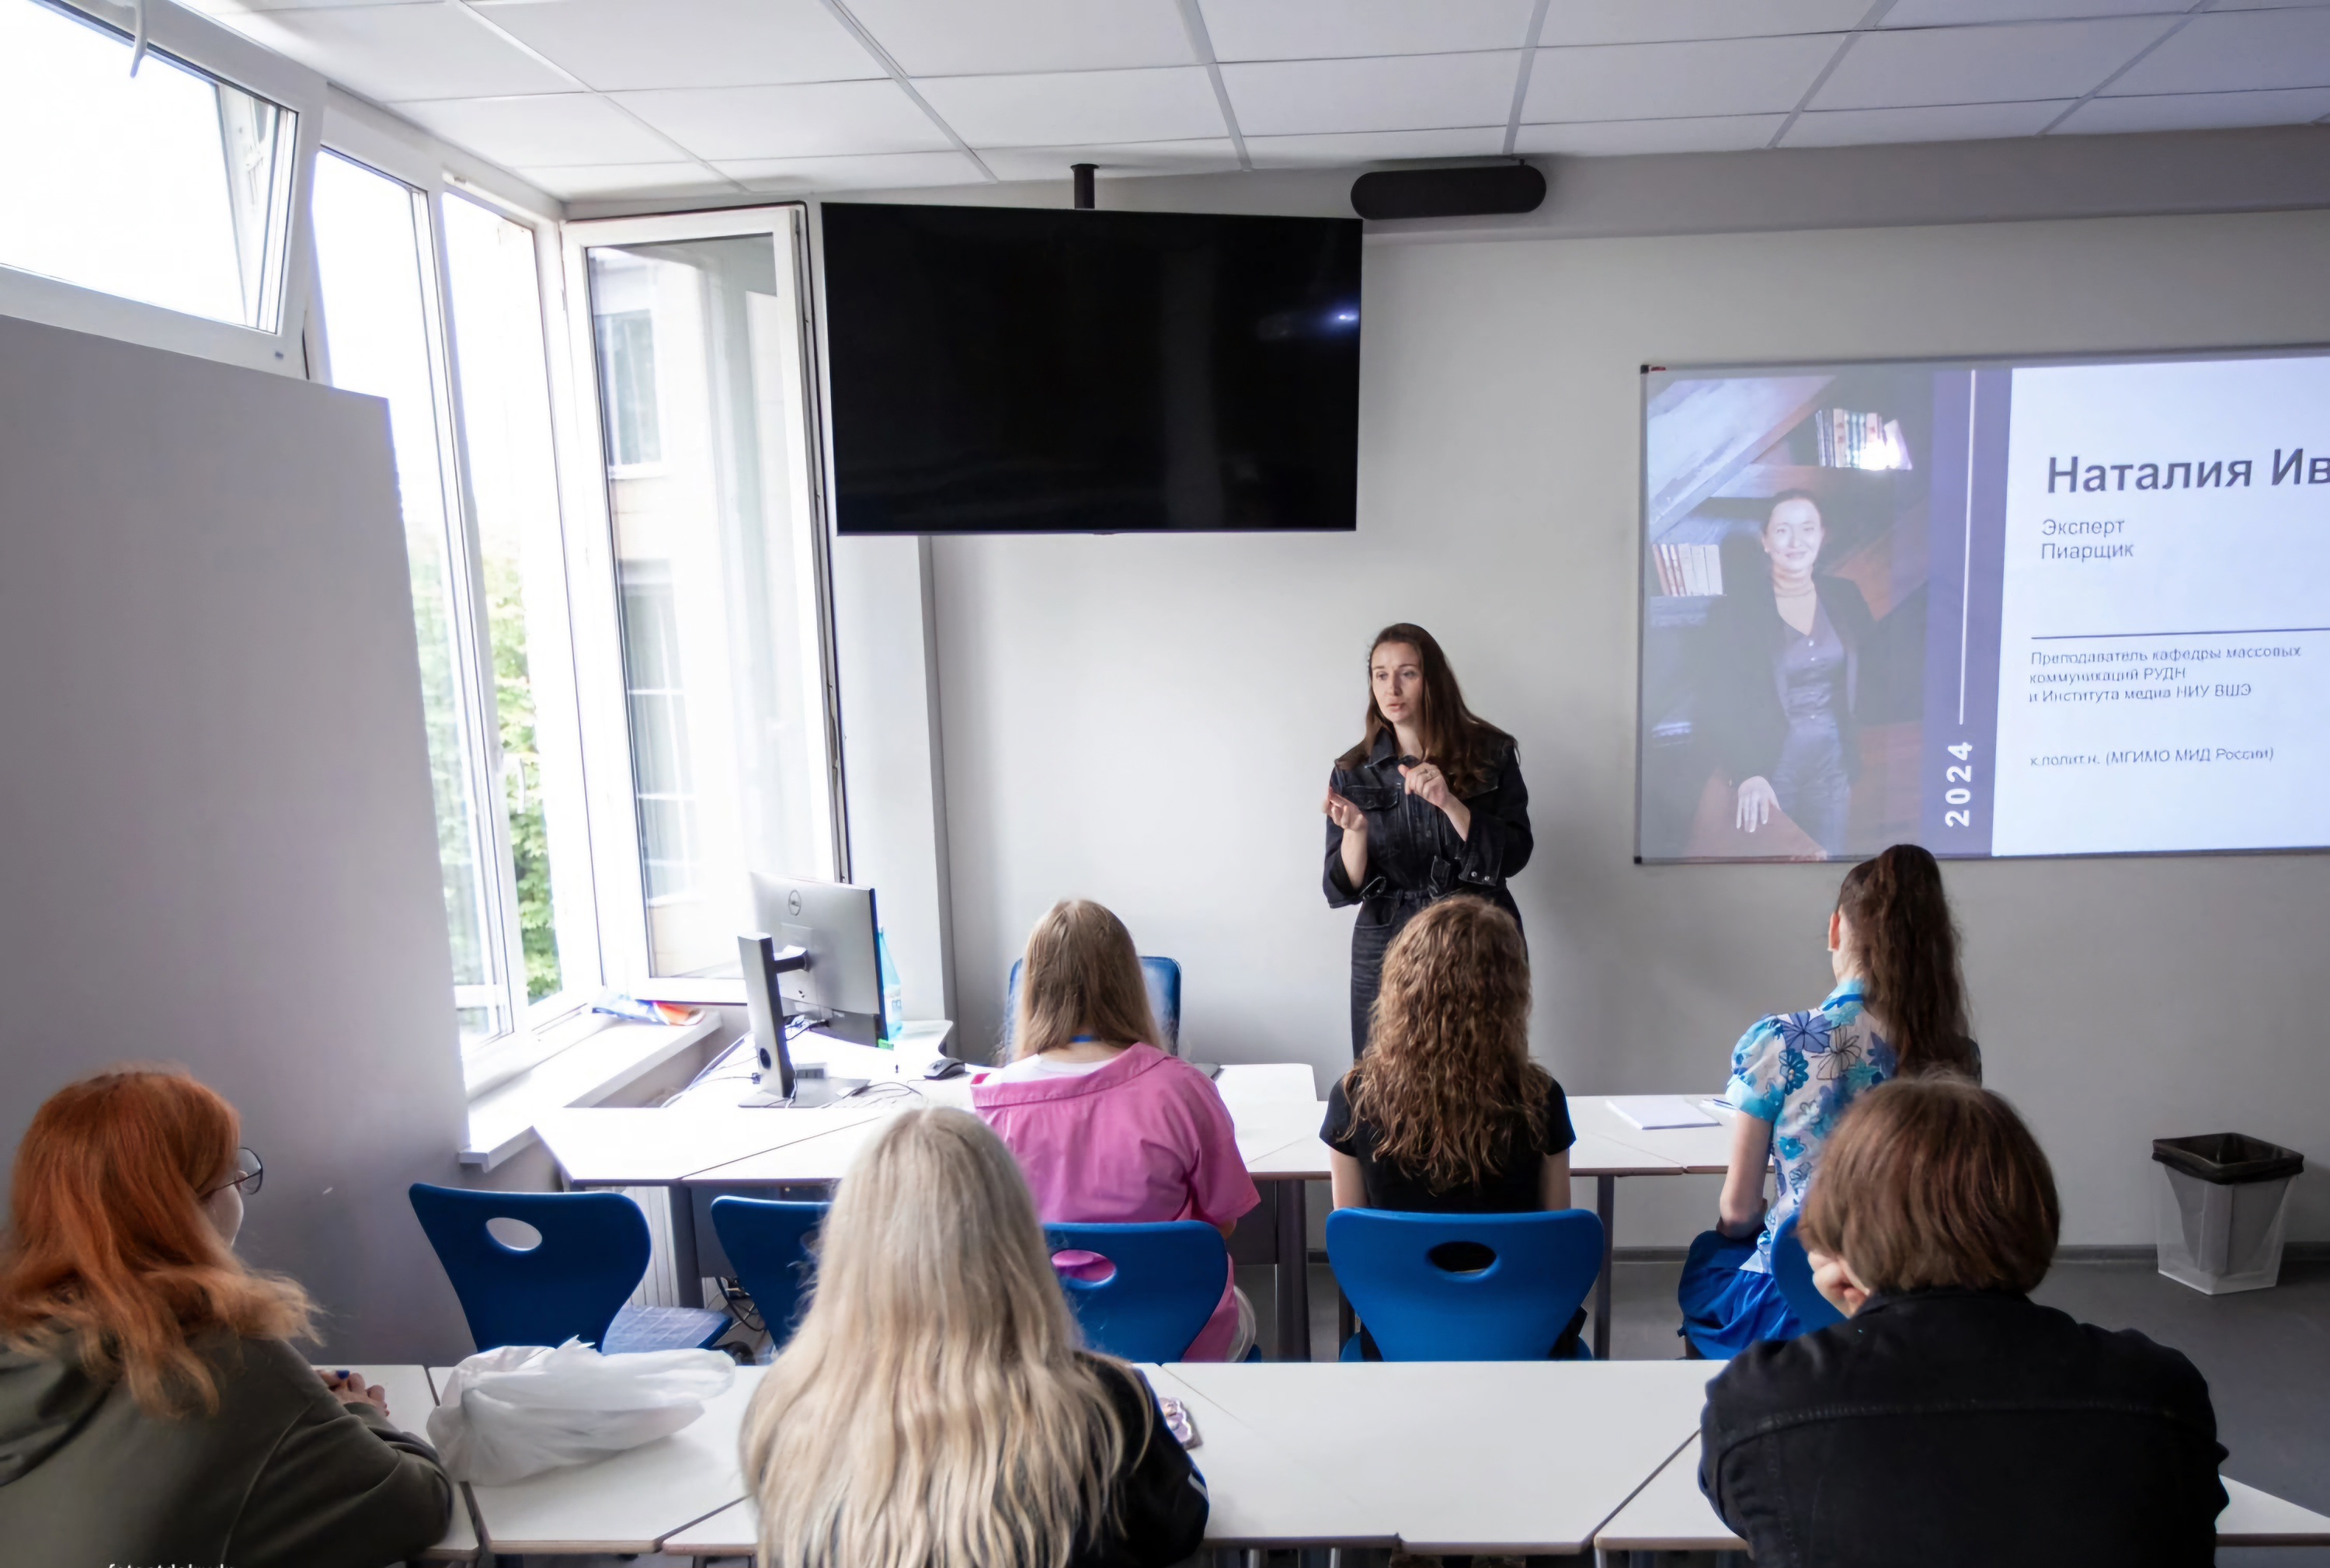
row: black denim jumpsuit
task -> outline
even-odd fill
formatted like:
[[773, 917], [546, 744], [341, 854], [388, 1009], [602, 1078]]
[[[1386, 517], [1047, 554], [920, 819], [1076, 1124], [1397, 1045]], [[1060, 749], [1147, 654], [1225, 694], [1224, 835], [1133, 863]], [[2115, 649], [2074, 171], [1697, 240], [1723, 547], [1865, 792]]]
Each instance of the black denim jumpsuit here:
[[1346, 876], [1341, 859], [1342, 831], [1331, 818], [1326, 825], [1324, 889], [1330, 907], [1360, 904], [1352, 940], [1350, 1011], [1354, 1059], [1365, 1047], [1384, 954], [1394, 936], [1416, 912], [1436, 899], [1459, 892], [1483, 897], [1520, 920], [1519, 912], [1505, 885], [1506, 878], [1527, 864], [1533, 845], [1517, 751], [1508, 746], [1488, 788], [1461, 798], [1472, 812], [1470, 836], [1461, 839], [1444, 811], [1406, 793], [1394, 735], [1387, 730], [1357, 768], [1333, 768], [1329, 787], [1369, 815], [1367, 883], [1354, 890]]

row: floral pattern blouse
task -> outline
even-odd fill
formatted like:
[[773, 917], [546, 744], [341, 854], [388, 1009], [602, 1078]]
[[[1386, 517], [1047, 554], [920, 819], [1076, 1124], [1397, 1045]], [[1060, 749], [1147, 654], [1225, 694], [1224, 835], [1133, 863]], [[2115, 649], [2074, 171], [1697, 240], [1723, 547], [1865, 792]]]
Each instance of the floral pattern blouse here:
[[1797, 1213], [1827, 1140], [1856, 1097], [1897, 1075], [1895, 1051], [1876, 1032], [1863, 1008], [1863, 982], [1857, 978], [1842, 981], [1815, 1010], [1766, 1017], [1751, 1027], [1735, 1047], [1726, 1098], [1741, 1111], [1773, 1124], [1772, 1145], [1777, 1168], [1777, 1197], [1768, 1209], [1755, 1254], [1740, 1265], [1748, 1271], [1768, 1272], [1773, 1239], [1781, 1223]]

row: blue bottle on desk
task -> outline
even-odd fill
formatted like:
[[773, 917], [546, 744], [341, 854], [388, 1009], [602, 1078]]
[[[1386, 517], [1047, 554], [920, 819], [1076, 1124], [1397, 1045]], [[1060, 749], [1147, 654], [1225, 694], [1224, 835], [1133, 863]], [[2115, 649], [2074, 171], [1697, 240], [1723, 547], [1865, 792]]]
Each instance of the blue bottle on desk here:
[[882, 995], [882, 1045], [886, 1048], [895, 1046], [902, 1030], [904, 1020], [903, 987], [894, 962], [886, 932], [876, 928], [877, 959]]

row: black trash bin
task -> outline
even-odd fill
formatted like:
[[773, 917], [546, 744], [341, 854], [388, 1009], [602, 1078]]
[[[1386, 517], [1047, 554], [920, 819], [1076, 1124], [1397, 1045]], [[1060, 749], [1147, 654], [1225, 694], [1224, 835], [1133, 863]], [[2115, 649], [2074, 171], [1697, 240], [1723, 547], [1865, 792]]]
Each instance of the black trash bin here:
[[2164, 1276], [2212, 1295], [2268, 1288], [2278, 1283], [2290, 1185], [2305, 1164], [2300, 1153], [2239, 1132], [2154, 1140], [2152, 1157], [2164, 1167], [2165, 1177], [2159, 1204], [2158, 1270]]

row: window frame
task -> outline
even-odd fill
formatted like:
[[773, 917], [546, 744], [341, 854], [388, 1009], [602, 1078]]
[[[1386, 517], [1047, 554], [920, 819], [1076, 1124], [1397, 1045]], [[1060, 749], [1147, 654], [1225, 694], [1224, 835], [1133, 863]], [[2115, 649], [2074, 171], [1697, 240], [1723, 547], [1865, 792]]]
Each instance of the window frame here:
[[[195, 316], [0, 264], [0, 314], [303, 379], [311, 374], [305, 332], [315, 305], [309, 209], [315, 158], [323, 143], [328, 90], [325, 79], [195, 13], [160, 4], [147, 9], [148, 52], [166, 54], [195, 71], [273, 102], [297, 116], [289, 174], [289, 208], [281, 250], [281, 275], [276, 281], [279, 308], [277, 328], [270, 331]], [[135, 34], [136, 10], [115, 0], [41, 0], [53, 7], [78, 14], [126, 40]]]
[[[483, 809], [485, 852], [493, 864], [492, 897], [499, 984], [454, 987], [453, 1006], [503, 1006], [509, 1026], [461, 1050], [466, 1076], [472, 1095], [524, 1072], [573, 1042], [554, 1026], [589, 1006], [602, 989], [606, 968], [598, 916], [590, 752], [582, 747], [580, 786], [572, 803], [581, 817], [568, 854], [553, 866], [554, 911], [560, 940], [562, 989], [538, 1001], [527, 1002], [511, 831], [502, 785], [503, 755], [492, 688], [493, 648], [459, 373], [458, 336], [451, 313], [452, 280], [442, 213], [447, 199], [471, 200], [533, 233], [560, 543], [564, 613], [543, 642], [555, 669], [532, 672], [538, 710], [546, 686], [579, 706], [582, 690], [573, 642], [577, 572], [567, 479], [571, 383], [560, 351], [562, 300], [558, 220], [448, 170], [442, 150], [404, 131], [400, 124], [335, 92], [327, 107], [318, 153], [335, 153], [405, 186], [413, 194], [425, 227], [431, 262], [424, 275], [433, 389], [440, 410], [437, 434], [449, 495], [446, 506], [460, 534], [447, 546], [459, 556], [456, 617], [464, 639], [462, 696], [481, 742], [468, 761]], [[329, 383], [328, 327], [317, 289], [316, 379]], [[528, 626], [529, 659], [535, 656], [535, 628]]]
[[578, 581], [569, 607], [574, 627], [575, 670], [592, 827], [601, 959], [608, 983], [636, 996], [682, 1003], [737, 1004], [742, 982], [732, 977], [657, 977], [653, 975], [623, 652], [620, 580], [615, 557], [610, 478], [644, 471], [644, 464], [617, 469], [606, 454], [586, 255], [590, 248], [764, 235], [791, 260], [809, 495], [808, 517], [818, 623], [815, 628], [835, 876], [848, 880], [850, 861], [832, 601], [831, 539], [809, 204], [800, 201], [753, 206], [566, 222], [561, 225], [572, 417], [565, 450], [569, 561], [588, 563], [589, 583]]

